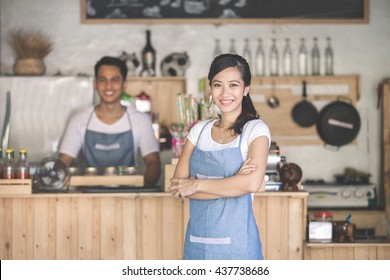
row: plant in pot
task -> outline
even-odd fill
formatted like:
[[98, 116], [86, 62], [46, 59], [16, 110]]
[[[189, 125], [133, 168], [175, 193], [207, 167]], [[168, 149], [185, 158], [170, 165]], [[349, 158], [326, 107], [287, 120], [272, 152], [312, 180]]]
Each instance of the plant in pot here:
[[10, 38], [9, 42], [16, 56], [14, 67], [14, 73], [17, 75], [42, 75], [45, 73], [46, 69], [43, 59], [52, 51], [53, 45], [50, 38], [38, 31], [24, 31], [19, 29], [14, 31], [10, 34]]

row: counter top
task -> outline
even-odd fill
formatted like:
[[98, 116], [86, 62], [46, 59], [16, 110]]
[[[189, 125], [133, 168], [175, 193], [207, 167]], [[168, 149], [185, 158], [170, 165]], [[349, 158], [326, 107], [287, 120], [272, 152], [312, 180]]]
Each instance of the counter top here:
[[[5, 198], [9, 197], [12, 198], [24, 198], [53, 197], [164, 197], [171, 196], [171, 194], [167, 192], [125, 192], [121, 193], [117, 192], [111, 192], [97, 193], [89, 192], [87, 193], [79, 191], [71, 191], [67, 192], [51, 192], [53, 193], [46, 192], [27, 194], [0, 194], [0, 197]], [[264, 192], [259, 192], [255, 193], [255, 196], [281, 197], [293, 197], [302, 198], [308, 196], [308, 192], [303, 191], [295, 192], [271, 191]]]
[[306, 246], [309, 247], [350, 247], [363, 246], [372, 245], [379, 246], [383, 245], [384, 246], [390, 246], [390, 237], [385, 237], [383, 238], [371, 239], [357, 240], [354, 242], [337, 243], [335, 242], [322, 243], [318, 242], [306, 242]]

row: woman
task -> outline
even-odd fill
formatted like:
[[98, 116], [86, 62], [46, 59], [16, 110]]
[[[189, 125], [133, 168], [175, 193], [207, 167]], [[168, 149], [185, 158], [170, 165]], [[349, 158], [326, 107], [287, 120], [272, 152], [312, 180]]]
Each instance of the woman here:
[[185, 239], [184, 259], [263, 259], [261, 242], [252, 209], [252, 193], [258, 191], [262, 183], [265, 173], [270, 142], [270, 134], [267, 125], [260, 120], [249, 95], [251, 76], [249, 66], [245, 59], [238, 55], [228, 54], [222, 54], [214, 59], [211, 65], [208, 77], [213, 102], [220, 110], [219, 119], [202, 121], [194, 126], [189, 133], [188, 137], [171, 182], [170, 192], [176, 197], [183, 199], [190, 199], [190, 216]]

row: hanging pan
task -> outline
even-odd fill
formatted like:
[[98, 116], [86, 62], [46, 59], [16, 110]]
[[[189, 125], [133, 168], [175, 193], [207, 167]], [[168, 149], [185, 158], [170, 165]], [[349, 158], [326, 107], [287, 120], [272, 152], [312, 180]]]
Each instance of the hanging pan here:
[[302, 127], [309, 127], [313, 125], [317, 122], [318, 114], [318, 112], [316, 108], [311, 102], [307, 101], [306, 81], [303, 81], [302, 84], [303, 92], [302, 94], [303, 100], [302, 100], [296, 104], [294, 106], [291, 113], [293, 119], [295, 123]]
[[345, 145], [353, 141], [357, 135], [360, 129], [361, 122], [359, 114], [355, 107], [351, 104], [351, 100], [346, 97], [344, 101], [339, 97], [337, 101], [332, 102], [327, 105], [320, 111], [317, 124], [317, 131], [320, 137], [325, 143], [326, 145], [333, 146], [337, 148], [341, 146]]

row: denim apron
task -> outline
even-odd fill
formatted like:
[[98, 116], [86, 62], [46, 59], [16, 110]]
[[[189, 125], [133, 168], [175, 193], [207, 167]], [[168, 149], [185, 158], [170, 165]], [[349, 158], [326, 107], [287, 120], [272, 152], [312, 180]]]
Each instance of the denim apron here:
[[[263, 259], [261, 242], [257, 226], [252, 209], [252, 198], [250, 193], [239, 197], [225, 198], [221, 198], [213, 200], [198, 200], [190, 199], [190, 217], [187, 228], [184, 247], [184, 259], [204, 259], [220, 260]], [[241, 143], [241, 135], [239, 135], [239, 146], [216, 151], [204, 151], [195, 147], [190, 158], [190, 176], [199, 179], [215, 179], [229, 177], [235, 175], [239, 170], [243, 163], [240, 147]], [[207, 123], [200, 133], [200, 137], [204, 129], [209, 123]]]
[[[125, 166], [134, 166], [135, 162], [134, 143], [132, 129], [121, 133], [111, 134], [92, 131], [87, 129], [93, 114], [92, 112], [87, 124], [87, 127], [84, 140], [85, 148], [84, 155], [88, 166], [93, 167]], [[131, 128], [132, 127], [130, 118], [126, 110], [126, 114]]]

